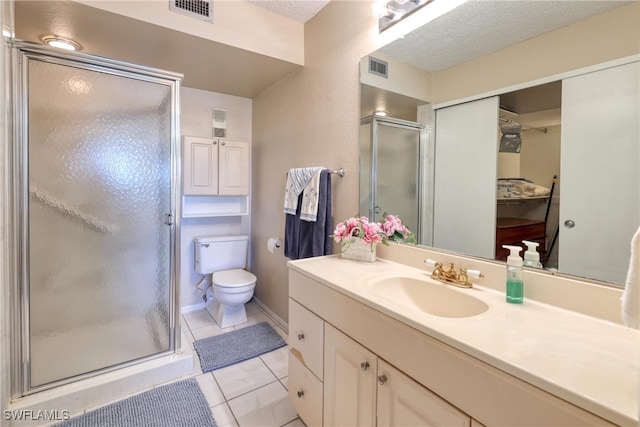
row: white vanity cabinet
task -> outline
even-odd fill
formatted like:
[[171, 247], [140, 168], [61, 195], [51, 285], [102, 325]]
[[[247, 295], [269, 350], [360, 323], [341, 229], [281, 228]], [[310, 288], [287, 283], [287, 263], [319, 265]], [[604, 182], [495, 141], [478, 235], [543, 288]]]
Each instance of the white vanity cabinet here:
[[455, 408], [357, 342], [335, 328], [291, 298], [289, 304], [290, 321], [289, 368], [288, 391], [290, 400], [305, 423], [310, 426], [383, 426], [406, 425], [437, 426], [441, 425], [467, 427], [471, 425], [471, 418]]
[[[305, 424], [310, 426], [371, 425], [448, 425], [481, 427], [498, 425], [521, 426], [539, 425], [550, 426], [611, 426], [610, 422], [426, 334], [338, 290], [312, 275], [303, 274], [304, 268], [290, 262], [289, 277], [290, 314], [289, 322], [290, 348], [289, 397]], [[316, 355], [310, 355], [310, 347], [299, 346], [297, 335], [302, 330], [306, 339], [310, 330], [320, 331], [319, 321], [325, 338], [319, 350], [316, 334], [313, 339]], [[324, 361], [322, 370], [310, 368], [318, 354], [322, 354]], [[309, 318], [313, 326], [309, 330]]]
[[324, 426], [449, 426], [470, 427], [471, 418], [448, 403], [358, 343], [326, 323], [325, 330]]
[[249, 191], [249, 143], [225, 140], [183, 136], [183, 195], [188, 196], [232, 196], [247, 195]]

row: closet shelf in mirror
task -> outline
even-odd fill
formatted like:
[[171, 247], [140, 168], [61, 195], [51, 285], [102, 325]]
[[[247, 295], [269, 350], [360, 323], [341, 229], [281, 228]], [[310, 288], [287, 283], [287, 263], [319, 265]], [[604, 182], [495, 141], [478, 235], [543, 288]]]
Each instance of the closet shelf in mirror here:
[[497, 205], [513, 205], [520, 204], [535, 203], [539, 203], [548, 202], [549, 196], [547, 195], [545, 196], [524, 197], [518, 198], [497, 198]]

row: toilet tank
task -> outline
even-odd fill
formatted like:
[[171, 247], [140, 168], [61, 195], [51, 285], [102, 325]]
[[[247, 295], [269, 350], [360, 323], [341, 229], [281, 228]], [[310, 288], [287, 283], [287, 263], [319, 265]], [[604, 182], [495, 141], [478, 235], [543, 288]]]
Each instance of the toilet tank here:
[[247, 259], [249, 237], [245, 235], [234, 235], [230, 236], [202, 236], [194, 238], [195, 248], [195, 270], [201, 274], [210, 274], [217, 271], [245, 268]]

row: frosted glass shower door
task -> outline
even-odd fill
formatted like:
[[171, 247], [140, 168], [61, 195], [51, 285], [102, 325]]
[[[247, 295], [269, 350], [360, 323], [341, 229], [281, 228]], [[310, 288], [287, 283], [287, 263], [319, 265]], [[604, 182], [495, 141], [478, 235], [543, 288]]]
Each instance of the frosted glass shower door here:
[[171, 173], [173, 94], [171, 85], [126, 73], [58, 61], [54, 63], [30, 58], [27, 64], [28, 126], [27, 148], [28, 192], [27, 216], [28, 330], [28, 389], [34, 388], [171, 350], [172, 344], [172, 228], [166, 224], [166, 215], [172, 212]]
[[420, 197], [420, 130], [416, 128], [410, 128], [379, 122], [376, 129], [377, 139], [377, 170], [375, 194], [375, 220], [380, 221], [384, 212], [399, 216], [407, 227], [419, 236]]

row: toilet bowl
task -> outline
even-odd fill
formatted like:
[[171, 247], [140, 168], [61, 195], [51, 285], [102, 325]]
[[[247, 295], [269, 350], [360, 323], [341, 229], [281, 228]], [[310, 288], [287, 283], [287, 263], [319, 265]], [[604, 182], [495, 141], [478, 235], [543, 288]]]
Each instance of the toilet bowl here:
[[256, 276], [244, 270], [237, 269], [216, 272], [212, 274], [212, 285], [214, 297], [213, 308], [214, 317], [219, 326], [222, 328], [230, 327], [247, 322], [245, 304], [250, 301], [253, 295], [257, 278]]
[[252, 298], [257, 279], [255, 275], [243, 269], [246, 265], [249, 239], [245, 234], [238, 236], [204, 236], [194, 238], [195, 248], [195, 268], [198, 273], [205, 275], [211, 274], [211, 280], [214, 298], [212, 312], [216, 321], [221, 328], [225, 328], [237, 325], [247, 321], [245, 305]]

